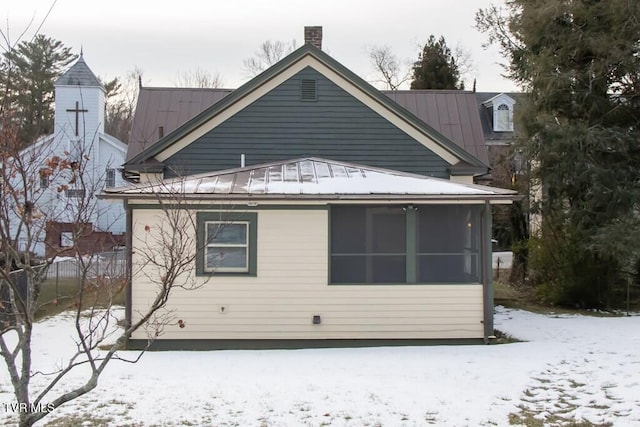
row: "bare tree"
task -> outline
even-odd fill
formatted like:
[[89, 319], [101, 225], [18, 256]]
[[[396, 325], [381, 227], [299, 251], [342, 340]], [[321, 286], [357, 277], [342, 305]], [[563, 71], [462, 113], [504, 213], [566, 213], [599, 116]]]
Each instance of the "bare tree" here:
[[199, 68], [193, 71], [186, 71], [178, 74], [177, 78], [173, 81], [176, 87], [196, 88], [220, 88], [224, 85], [222, 75], [218, 72], [213, 72]]
[[285, 56], [295, 50], [297, 44], [295, 40], [293, 40], [289, 43], [281, 41], [275, 41], [267, 40], [261, 44], [255, 52], [253, 57], [247, 58], [243, 61], [243, 68], [247, 77], [254, 77], [279, 61]]
[[144, 72], [138, 67], [134, 67], [132, 70], [128, 71], [124, 78], [116, 78], [103, 84], [107, 90], [106, 103], [105, 132], [115, 137], [124, 142], [129, 142], [138, 95]]
[[455, 62], [457, 65], [460, 76], [460, 80], [464, 83], [464, 87], [471, 87], [474, 86], [469, 84], [473, 82], [474, 73], [476, 73], [477, 69], [472, 57], [470, 50], [458, 43], [453, 49], [452, 52]]
[[[192, 289], [199, 286], [191, 281], [197, 251], [194, 233], [184, 233], [185, 229], [194, 229], [194, 216], [187, 209], [161, 209], [153, 226], [144, 226], [146, 232], [137, 244], [136, 262], [131, 268], [141, 270], [157, 291], [149, 306], [137, 315], [134, 322], [118, 329], [114, 312], [114, 295], [123, 288], [126, 276], [111, 277], [93, 274], [96, 257], [80, 243], [86, 242], [92, 220], [101, 212], [93, 194], [104, 186], [104, 177], [91, 168], [91, 136], [73, 152], [59, 153], [52, 145], [44, 143], [21, 149], [15, 130], [5, 112], [0, 118], [1, 167], [0, 172], [0, 252], [3, 256], [0, 262], [0, 352], [10, 378], [16, 403], [14, 407], [20, 426], [30, 426], [61, 406], [93, 390], [108, 364], [115, 359], [135, 363], [144, 352], [125, 358], [119, 353], [132, 333], [139, 329], [147, 330], [149, 346], [173, 317], [164, 307], [174, 288]], [[48, 268], [62, 255], [73, 257], [79, 269], [78, 285], [72, 296], [74, 321], [74, 345], [69, 349], [71, 354], [66, 360], [59, 360], [55, 366], [37, 366], [33, 358], [33, 333], [38, 311], [43, 305], [57, 302], [43, 298]], [[34, 254], [42, 243], [47, 225], [56, 222], [74, 224], [70, 243], [65, 247], [47, 244], [49, 255], [45, 259]], [[174, 188], [174, 194], [163, 193], [163, 201], [174, 206], [181, 203], [181, 188]], [[85, 378], [78, 385], [76, 371], [85, 372]], [[69, 379], [73, 371], [75, 380]]]
[[411, 74], [411, 69], [408, 63], [403, 66], [396, 55], [392, 52], [390, 46], [371, 46], [367, 51], [370, 61], [379, 77], [373, 83], [384, 83], [385, 89], [392, 90], [397, 90], [405, 83], [410, 80]]

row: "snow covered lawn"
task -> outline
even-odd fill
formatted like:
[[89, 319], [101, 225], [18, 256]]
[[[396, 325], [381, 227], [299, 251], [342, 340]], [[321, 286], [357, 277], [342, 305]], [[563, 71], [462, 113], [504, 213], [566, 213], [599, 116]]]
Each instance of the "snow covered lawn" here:
[[[419, 426], [432, 424], [449, 426], [508, 425], [510, 421], [546, 417], [546, 425], [563, 425], [563, 420], [588, 421], [595, 424], [609, 423], [616, 426], [640, 425], [640, 317], [595, 317], [567, 315], [542, 315], [499, 307], [495, 316], [496, 328], [526, 342], [498, 345], [243, 351], [183, 352], [148, 352], [138, 364], [111, 363], [96, 390], [49, 415], [48, 422], [62, 417], [91, 425], [101, 420], [111, 425], [330, 426]], [[55, 366], [71, 342], [72, 324], [70, 316], [63, 314], [39, 323], [36, 332], [36, 368], [43, 370]], [[8, 375], [3, 365], [0, 371], [0, 403], [13, 402]], [[5, 425], [15, 421], [2, 404], [0, 408], [0, 424]]]

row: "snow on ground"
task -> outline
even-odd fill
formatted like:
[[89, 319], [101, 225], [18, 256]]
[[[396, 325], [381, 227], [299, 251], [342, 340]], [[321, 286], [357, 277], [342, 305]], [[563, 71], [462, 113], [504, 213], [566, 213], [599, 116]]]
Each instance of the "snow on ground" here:
[[[358, 348], [248, 351], [174, 352], [149, 352], [136, 364], [114, 362], [107, 369], [97, 389], [49, 415], [48, 421], [68, 415], [91, 420], [108, 419], [111, 425], [318, 426], [407, 426], [440, 425], [452, 426], [509, 425], [509, 415], [546, 417], [546, 425], [562, 425], [564, 420], [586, 420], [595, 424], [610, 423], [616, 426], [640, 425], [640, 317], [594, 317], [574, 315], [542, 315], [498, 307], [495, 318], [496, 328], [526, 342], [495, 345]], [[37, 368], [43, 370], [58, 363], [72, 341], [72, 317], [63, 314], [37, 324], [35, 336]], [[13, 401], [7, 372], [0, 368], [0, 404]], [[10, 424], [16, 420], [0, 405], [0, 424]], [[40, 385], [42, 377], [36, 376], [33, 381]], [[123, 352], [123, 356], [134, 356], [135, 352]]]

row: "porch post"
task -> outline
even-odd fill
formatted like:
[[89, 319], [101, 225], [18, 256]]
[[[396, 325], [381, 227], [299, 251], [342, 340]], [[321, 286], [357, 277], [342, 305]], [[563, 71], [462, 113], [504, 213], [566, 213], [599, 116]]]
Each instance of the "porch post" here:
[[493, 317], [494, 307], [493, 303], [494, 295], [492, 277], [492, 220], [491, 207], [490, 202], [486, 200], [483, 213], [483, 221], [482, 240], [483, 244], [482, 253], [482, 272], [484, 319], [484, 338], [486, 342], [494, 335], [494, 330]]
[[126, 238], [125, 249], [126, 253], [125, 260], [126, 275], [125, 294], [125, 316], [126, 328], [130, 327], [132, 323], [132, 270], [133, 238], [132, 233], [133, 235], [132, 218], [133, 220], [132, 206], [128, 204], [127, 200], [123, 200], [126, 218]]

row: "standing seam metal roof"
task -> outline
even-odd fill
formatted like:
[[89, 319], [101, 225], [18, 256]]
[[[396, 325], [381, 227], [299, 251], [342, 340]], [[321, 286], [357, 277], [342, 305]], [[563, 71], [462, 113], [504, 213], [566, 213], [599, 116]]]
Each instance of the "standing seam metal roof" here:
[[132, 186], [104, 189], [103, 197], [114, 198], [158, 194], [172, 195], [177, 193], [187, 195], [199, 195], [203, 197], [292, 197], [350, 197], [363, 198], [381, 196], [442, 198], [456, 197], [462, 199], [473, 198], [502, 199], [512, 199], [517, 195], [515, 191], [477, 185], [458, 183], [443, 179], [395, 171], [352, 163], [309, 157], [226, 170], [165, 180], [160, 182], [139, 184]]

